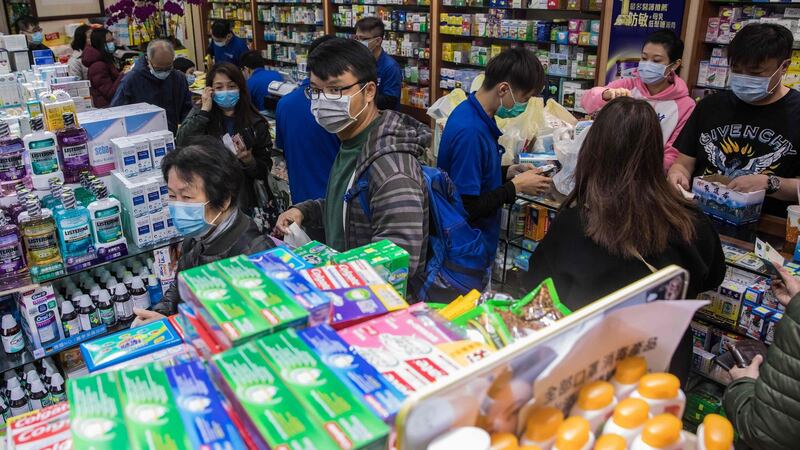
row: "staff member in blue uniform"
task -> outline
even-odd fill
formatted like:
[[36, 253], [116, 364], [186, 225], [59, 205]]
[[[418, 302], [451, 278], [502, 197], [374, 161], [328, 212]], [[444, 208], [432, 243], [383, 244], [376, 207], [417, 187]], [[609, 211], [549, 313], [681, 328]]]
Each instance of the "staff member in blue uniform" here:
[[[486, 67], [485, 78], [480, 89], [455, 108], [447, 121], [441, 140], [437, 166], [447, 172], [459, 191], [471, 225], [480, 230], [486, 247], [494, 256], [498, 245], [500, 225], [500, 210], [504, 204], [514, 202], [517, 193], [538, 194], [550, 188], [551, 180], [530, 164], [501, 166], [501, 156], [504, 150], [497, 140], [502, 134], [493, 117], [513, 118], [524, 112], [529, 99], [542, 91], [545, 83], [544, 69], [536, 56], [528, 50], [521, 48], [513, 48], [503, 52], [492, 59]], [[487, 283], [490, 268], [487, 266]]]
[[268, 86], [273, 81], [283, 81], [283, 77], [276, 71], [265, 69], [266, 62], [258, 50], [252, 50], [243, 54], [240, 59], [243, 73], [247, 83], [252, 102], [259, 111], [264, 111], [265, 107], [264, 100], [268, 93]]
[[365, 17], [357, 21], [355, 38], [369, 49], [376, 60], [378, 81], [378, 92], [376, 104], [379, 109], [398, 109], [401, 92], [401, 86], [403, 78], [401, 68], [394, 58], [384, 52], [382, 46], [385, 29], [382, 19], [375, 17]]
[[209, 44], [206, 54], [213, 59], [209, 64], [210, 66], [219, 63], [228, 62], [240, 67], [240, 56], [249, 50], [246, 40], [239, 37], [234, 34], [228, 21], [217, 20], [213, 23], [211, 28], [212, 40]]
[[[336, 135], [328, 132], [317, 123], [310, 110], [311, 102], [305, 94], [305, 88], [309, 86], [309, 79], [305, 78], [299, 87], [279, 100], [276, 110], [276, 131], [275, 148], [283, 151], [286, 162], [292, 202], [294, 204], [325, 197], [329, 175], [340, 146], [340, 142]], [[335, 37], [332, 35], [325, 35], [313, 41], [308, 51], [309, 56], [322, 43]]]

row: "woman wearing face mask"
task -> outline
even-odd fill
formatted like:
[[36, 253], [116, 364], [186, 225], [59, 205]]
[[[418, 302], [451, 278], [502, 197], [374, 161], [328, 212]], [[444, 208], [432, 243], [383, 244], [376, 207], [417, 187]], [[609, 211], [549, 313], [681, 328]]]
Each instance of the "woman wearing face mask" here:
[[626, 96], [647, 100], [659, 115], [665, 147], [664, 158], [664, 169], [666, 173], [679, 155], [673, 144], [695, 107], [695, 101], [690, 97], [686, 83], [677, 76], [681, 61], [684, 45], [680, 38], [671, 30], [659, 30], [648, 36], [642, 49], [641, 59], [635, 77], [616, 80], [603, 87], [595, 87], [583, 96], [581, 104], [588, 113], [593, 114], [611, 100], [617, 97]]
[[72, 42], [70, 44], [73, 51], [68, 62], [68, 74], [71, 76], [75, 76], [82, 80], [88, 79], [88, 68], [82, 64], [82, 54], [84, 50], [89, 44], [90, 36], [93, 29], [87, 25], [80, 25], [75, 30]]
[[173, 65], [174, 69], [182, 73], [186, 78], [187, 82], [190, 87], [195, 82], [196, 78], [195, 74], [196, 68], [194, 63], [190, 59], [183, 57], [178, 57], [174, 60]]
[[123, 77], [115, 62], [114, 53], [116, 49], [112, 33], [106, 28], [92, 30], [90, 38], [90, 46], [86, 47], [81, 58], [83, 65], [88, 68], [87, 75], [91, 85], [90, 90], [93, 106], [97, 108], [103, 108], [109, 106]]
[[201, 107], [193, 109], [182, 123], [176, 134], [176, 145], [183, 145], [191, 136], [208, 135], [222, 139], [227, 135], [231, 138], [239, 164], [244, 173], [243, 182], [243, 191], [239, 198], [239, 206], [249, 214], [257, 206], [253, 180], [266, 180], [272, 166], [270, 154], [272, 143], [268, 124], [253, 106], [244, 77], [240, 69], [228, 62], [214, 65], [206, 77], [206, 87], [202, 95]]
[[[166, 155], [160, 168], [169, 188], [169, 212], [178, 231], [185, 237], [177, 265], [177, 272], [237, 255], [248, 255], [274, 247], [274, 241], [260, 233], [253, 221], [237, 207], [237, 199], [241, 192], [239, 184], [229, 182], [242, 178], [242, 171], [234, 155], [216, 139], [207, 136], [191, 139], [188, 146], [180, 147]], [[151, 311], [135, 309], [136, 318], [132, 327], [176, 313], [178, 304], [182, 301], [174, 284], [165, 294], [163, 298]]]

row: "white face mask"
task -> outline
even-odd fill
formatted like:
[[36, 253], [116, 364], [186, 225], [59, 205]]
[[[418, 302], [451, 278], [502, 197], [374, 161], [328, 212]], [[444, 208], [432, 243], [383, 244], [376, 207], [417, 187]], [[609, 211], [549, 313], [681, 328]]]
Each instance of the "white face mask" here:
[[[321, 93], [319, 99], [311, 99], [311, 112], [318, 124], [327, 131], [334, 134], [339, 133], [355, 122], [361, 113], [365, 110], [369, 103], [367, 102], [362, 109], [354, 116], [350, 116], [350, 106], [352, 95], [342, 95], [341, 99], [333, 100], [328, 99]], [[363, 91], [366, 85], [358, 91], [355, 95]]]

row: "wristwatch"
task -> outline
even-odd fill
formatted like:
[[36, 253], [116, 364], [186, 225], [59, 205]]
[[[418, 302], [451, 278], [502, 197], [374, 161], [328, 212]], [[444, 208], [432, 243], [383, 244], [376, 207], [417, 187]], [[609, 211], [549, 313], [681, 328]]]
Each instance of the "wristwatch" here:
[[773, 194], [777, 192], [780, 188], [781, 184], [781, 179], [773, 175], [769, 175], [768, 180], [766, 192], [768, 194]]

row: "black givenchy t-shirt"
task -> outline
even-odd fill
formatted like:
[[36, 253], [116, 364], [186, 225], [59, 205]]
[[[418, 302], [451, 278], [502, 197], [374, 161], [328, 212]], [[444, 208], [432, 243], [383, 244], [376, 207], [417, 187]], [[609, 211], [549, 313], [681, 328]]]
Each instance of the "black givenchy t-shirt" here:
[[[721, 92], [705, 98], [698, 104], [675, 143], [675, 147], [682, 153], [696, 159], [693, 176], [720, 174], [731, 178], [755, 174], [770, 174], [785, 178], [794, 178], [800, 176], [800, 154], [800, 92], [791, 89], [784, 97], [774, 103], [762, 106], [751, 105], [740, 100], [730, 91]], [[761, 212], [785, 217], [787, 207], [790, 203], [768, 198]]]

